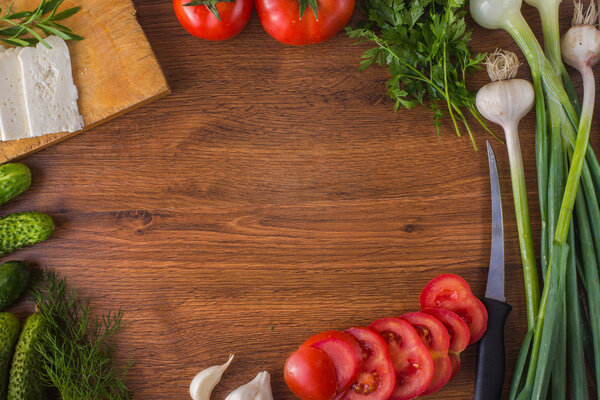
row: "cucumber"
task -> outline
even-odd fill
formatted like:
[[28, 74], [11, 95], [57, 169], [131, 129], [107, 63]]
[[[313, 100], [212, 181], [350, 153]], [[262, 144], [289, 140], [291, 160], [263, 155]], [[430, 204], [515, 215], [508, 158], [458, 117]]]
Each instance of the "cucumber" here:
[[26, 263], [18, 261], [10, 261], [0, 265], [0, 312], [12, 305], [22, 294], [28, 286], [30, 279], [30, 272]]
[[0, 400], [6, 400], [8, 387], [9, 371], [14, 349], [19, 335], [19, 321], [13, 314], [7, 313], [0, 313]]
[[54, 223], [51, 217], [42, 213], [34, 212], [24, 212], [12, 214], [0, 219], [0, 256], [8, 254], [16, 250], [48, 239], [54, 231]]
[[23, 164], [17, 163], [7, 163], [9, 164], [0, 165], [0, 205], [8, 201], [26, 191], [31, 186], [31, 173], [28, 167]]
[[44, 319], [41, 314], [33, 314], [26, 319], [23, 329], [19, 337], [14, 353], [9, 376], [9, 383], [7, 400], [41, 400], [46, 399], [46, 391], [40, 376], [40, 372], [41, 358], [36, 349], [36, 347], [40, 341], [45, 328]]

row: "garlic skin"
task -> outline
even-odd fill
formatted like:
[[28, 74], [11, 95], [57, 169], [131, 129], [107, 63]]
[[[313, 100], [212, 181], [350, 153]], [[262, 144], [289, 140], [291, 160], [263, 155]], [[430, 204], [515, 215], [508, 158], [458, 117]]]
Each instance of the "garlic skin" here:
[[233, 353], [225, 364], [216, 366], [210, 367], [202, 371], [195, 376], [190, 385], [190, 395], [193, 400], [209, 400], [214, 387], [219, 383], [223, 374], [233, 360], [234, 356]]
[[519, 121], [533, 108], [535, 97], [533, 86], [530, 82], [522, 79], [510, 79], [512, 80], [493, 82], [486, 85], [479, 90], [476, 96], [476, 102], [477, 108], [482, 115], [489, 120], [496, 123], [504, 128], [515, 128]]
[[225, 400], [273, 400], [270, 381], [270, 376], [268, 372], [264, 371], [258, 374], [252, 381], [236, 389], [227, 396]]
[[595, 27], [591, 25], [578, 25], [570, 28], [563, 36], [561, 40], [561, 49], [565, 62], [571, 66], [577, 69], [581, 72], [585, 66], [592, 66], [596, 64], [600, 57], [600, 31]]

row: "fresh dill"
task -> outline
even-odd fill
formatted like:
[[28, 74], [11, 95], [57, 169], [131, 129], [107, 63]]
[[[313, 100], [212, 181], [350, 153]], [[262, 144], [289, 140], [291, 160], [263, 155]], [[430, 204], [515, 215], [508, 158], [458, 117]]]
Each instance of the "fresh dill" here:
[[70, 28], [57, 22], [65, 19], [77, 13], [81, 7], [74, 7], [58, 12], [58, 8], [63, 2], [63, 0], [42, 0], [38, 7], [33, 11], [23, 11], [13, 12], [14, 3], [11, 3], [4, 11], [0, 5], [0, 42], [8, 45], [25, 47], [30, 46], [34, 46], [38, 43], [41, 43], [48, 48], [52, 47], [45, 41], [40, 33], [47, 35], [55, 35], [65, 40], [82, 40], [82, 37], [73, 33]]
[[52, 270], [42, 271], [40, 278], [31, 290], [31, 294], [36, 304], [37, 313], [44, 317], [47, 328], [37, 348], [42, 360], [42, 378], [48, 386], [57, 388], [62, 400], [121, 400], [130, 398], [125, 379], [129, 367], [119, 367], [114, 358], [114, 349], [113, 336], [120, 330], [122, 322], [122, 312], [111, 313], [98, 317], [92, 317], [89, 299], [82, 299], [76, 290], [69, 288], [65, 279], [60, 277]]
[[350, 38], [357, 39], [358, 43], [371, 42], [377, 45], [367, 51], [362, 55], [361, 69], [365, 69], [374, 64], [388, 67], [391, 78], [386, 82], [387, 93], [391, 99], [395, 101], [395, 111], [402, 107], [410, 109], [418, 104], [432, 110], [434, 123], [439, 135], [440, 120], [445, 114], [449, 115], [458, 136], [461, 136], [460, 124], [464, 125], [476, 149], [474, 137], [465, 114], [470, 112], [489, 134], [493, 134], [475, 107], [475, 92], [468, 90], [466, 83], [467, 76], [473, 71], [480, 68], [486, 54], [473, 54], [468, 46], [471, 39], [471, 31], [467, 30], [465, 0], [364, 0], [362, 4], [368, 16], [368, 22], [356, 28], [346, 28]]

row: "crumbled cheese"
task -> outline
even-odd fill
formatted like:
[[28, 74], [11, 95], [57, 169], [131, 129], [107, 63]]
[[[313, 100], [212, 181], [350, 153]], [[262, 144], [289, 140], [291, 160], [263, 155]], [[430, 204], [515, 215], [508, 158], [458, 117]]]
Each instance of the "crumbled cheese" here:
[[19, 54], [25, 103], [30, 137], [38, 136], [50, 133], [77, 131], [83, 127], [83, 120], [79, 113], [77, 102], [78, 93], [73, 81], [70, 54], [67, 46], [64, 40], [56, 36], [52, 36], [44, 39], [53, 49], [49, 49], [40, 43], [34, 48], [23, 48]]

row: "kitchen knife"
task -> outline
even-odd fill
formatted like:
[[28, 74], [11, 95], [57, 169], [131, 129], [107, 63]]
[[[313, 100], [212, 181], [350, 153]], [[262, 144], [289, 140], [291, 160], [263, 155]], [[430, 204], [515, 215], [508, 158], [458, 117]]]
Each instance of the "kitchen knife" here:
[[492, 205], [492, 237], [490, 262], [485, 296], [482, 300], [488, 312], [488, 320], [486, 332], [479, 342], [475, 383], [474, 400], [493, 400], [500, 399], [504, 381], [505, 367], [504, 328], [506, 319], [511, 310], [511, 306], [505, 303], [504, 287], [505, 283], [504, 270], [504, 243], [502, 210], [500, 188], [497, 165], [494, 153], [489, 142], [487, 142], [488, 158], [490, 172]]

